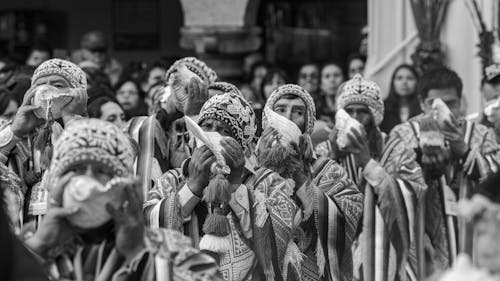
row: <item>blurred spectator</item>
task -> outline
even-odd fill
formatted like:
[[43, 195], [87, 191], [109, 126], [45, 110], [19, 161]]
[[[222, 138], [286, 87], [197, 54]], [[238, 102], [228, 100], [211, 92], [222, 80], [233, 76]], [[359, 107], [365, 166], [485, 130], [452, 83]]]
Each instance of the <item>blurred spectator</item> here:
[[258, 103], [263, 94], [260, 91], [262, 84], [262, 82], [268, 71], [269, 66], [266, 62], [262, 61], [257, 61], [252, 65], [248, 76], [246, 79], [247, 83], [240, 86], [240, 89], [245, 99], [251, 103]]
[[100, 97], [96, 99], [88, 105], [88, 114], [90, 118], [97, 118], [114, 124], [120, 128], [124, 128], [126, 124], [125, 118], [125, 114], [123, 109], [120, 105], [117, 100], [110, 97], [104, 96], [106, 97]]
[[141, 81], [144, 71], [146, 67], [146, 63], [145, 62], [137, 61], [132, 61], [128, 63], [127, 63], [123, 69], [121, 73], [121, 78], [128, 77], [133, 79], [137, 81]]
[[11, 120], [15, 115], [18, 109], [19, 105], [14, 96], [6, 88], [0, 87], [0, 123]]
[[6, 85], [8, 82], [13, 76], [17, 67], [17, 64], [13, 61], [8, 58], [4, 58], [0, 59], [0, 85]]
[[314, 97], [318, 95], [319, 85], [319, 69], [317, 65], [312, 63], [307, 63], [302, 66], [299, 71], [298, 75], [297, 84], [302, 87], [306, 90]]
[[421, 113], [420, 104], [417, 93], [417, 88], [418, 76], [416, 70], [410, 65], [406, 64], [402, 64], [395, 69], [392, 76], [390, 86], [390, 91], [386, 100], [385, 101], [385, 109], [383, 122], [380, 127], [383, 132], [389, 133], [393, 127], [401, 123], [405, 122], [409, 119]]
[[52, 52], [51, 48], [47, 45], [40, 43], [38, 43], [33, 46], [30, 51], [26, 60], [26, 65], [36, 68], [37, 67], [43, 62], [51, 58], [52, 56]]
[[101, 70], [96, 67], [94, 64], [79, 63], [86, 75], [87, 81], [87, 93], [89, 98], [88, 103], [90, 103], [94, 100], [99, 97], [105, 96], [114, 97], [115, 95], [114, 91], [111, 86], [108, 76]]
[[163, 63], [159, 61], [158, 61], [149, 65], [143, 72], [141, 79], [141, 87], [143, 92], [148, 92], [152, 86], [159, 82], [163, 81], [165, 79], [165, 75], [168, 67]]
[[116, 99], [124, 109], [126, 116], [126, 120], [128, 120], [132, 117], [139, 116], [143, 116], [147, 115], [147, 110], [146, 105], [144, 101], [144, 94], [141, 89], [138, 83], [134, 80], [129, 78], [118, 82], [115, 88]]
[[282, 69], [276, 68], [272, 68], [268, 70], [266, 75], [263, 79], [260, 93], [263, 93], [259, 98], [258, 106], [253, 105], [256, 116], [256, 120], [257, 128], [256, 136], [260, 136], [262, 129], [262, 111], [264, 106], [267, 99], [272, 93], [275, 90], [280, 86], [284, 85], [284, 84], [288, 83], [288, 78], [286, 74]]
[[336, 104], [335, 102], [337, 93], [340, 86], [344, 81], [344, 74], [341, 67], [339, 63], [333, 62], [329, 62], [322, 67], [320, 85], [321, 95], [315, 97], [316, 112], [318, 119], [328, 122], [332, 126], [335, 115], [336, 109]]
[[288, 78], [286, 74], [282, 69], [276, 68], [271, 68], [273, 69], [269, 69], [267, 73], [262, 82], [261, 89], [262, 96], [260, 98], [261, 102], [265, 102], [272, 92], [280, 86], [285, 84], [288, 82]]
[[[92, 31], [87, 33], [82, 36], [81, 45], [81, 50], [75, 54], [74, 53], [74, 58], [78, 60], [89, 61], [93, 63], [106, 74], [109, 78], [111, 85], [115, 85], [118, 81], [120, 77], [122, 70], [122, 66], [117, 60], [110, 57], [108, 51], [109, 53], [109, 48], [107, 40], [103, 32], [99, 31]], [[75, 62], [79, 63], [82, 61], [77, 61]]]
[[362, 55], [357, 53], [350, 54], [347, 60], [348, 72], [348, 78], [351, 79], [353, 78], [355, 74], [359, 74], [363, 75], [364, 74], [366, 59], [367, 58]]
[[243, 67], [244, 76], [246, 77], [250, 77], [252, 74], [253, 69], [256, 64], [265, 60], [264, 56], [260, 53], [253, 53], [248, 55], [244, 58]]

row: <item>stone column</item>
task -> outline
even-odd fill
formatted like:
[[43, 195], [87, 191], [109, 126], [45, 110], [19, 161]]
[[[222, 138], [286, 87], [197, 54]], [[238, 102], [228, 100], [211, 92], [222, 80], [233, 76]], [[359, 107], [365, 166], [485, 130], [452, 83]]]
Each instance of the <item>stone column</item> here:
[[222, 79], [229, 80], [237, 80], [241, 78], [243, 74], [243, 58], [248, 54], [257, 51], [262, 44], [261, 33], [261, 29], [255, 25], [258, 10], [259, 0], [181, 0], [181, 3], [184, 15], [184, 25], [180, 30], [181, 35], [180, 46], [185, 49], [194, 50], [198, 57], [204, 61], [217, 72]]

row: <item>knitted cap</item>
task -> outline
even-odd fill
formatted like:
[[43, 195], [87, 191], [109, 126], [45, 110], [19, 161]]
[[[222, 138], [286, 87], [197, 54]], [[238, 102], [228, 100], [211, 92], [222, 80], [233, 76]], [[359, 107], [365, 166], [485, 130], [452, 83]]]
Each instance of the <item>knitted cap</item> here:
[[185, 57], [173, 63], [167, 71], [165, 77], [165, 81], [168, 81], [171, 74], [175, 72], [178, 67], [183, 64], [191, 71], [197, 75], [203, 81], [208, 84], [214, 83], [217, 79], [217, 75], [214, 70], [209, 67], [202, 61], [194, 57]]
[[204, 120], [213, 119], [221, 121], [228, 125], [231, 129], [235, 138], [245, 151], [248, 151], [250, 144], [254, 141], [256, 129], [255, 118], [255, 114], [250, 104], [241, 96], [231, 91], [211, 97], [203, 106], [200, 112], [200, 115], [198, 123], [201, 124]]
[[115, 176], [124, 177], [132, 175], [135, 155], [134, 149], [128, 136], [124, 133], [116, 126], [108, 122], [97, 119], [81, 119], [70, 122], [56, 142], [54, 146], [54, 150], [49, 172], [51, 178], [57, 178], [61, 176], [72, 167], [79, 164], [92, 163], [98, 163], [107, 167], [113, 172]]
[[345, 109], [348, 105], [355, 104], [363, 104], [367, 106], [371, 112], [378, 127], [381, 123], [384, 115], [384, 104], [381, 95], [381, 91], [379, 87], [375, 82], [364, 79], [360, 74], [356, 74], [353, 78], [345, 83], [340, 89], [340, 93], [337, 100], [337, 109]]
[[58, 75], [67, 80], [71, 88], [82, 88], [87, 89], [86, 75], [83, 70], [72, 62], [60, 59], [51, 59], [44, 62], [36, 68], [31, 80], [31, 84], [34, 85], [38, 79], [48, 76], [53, 75]]

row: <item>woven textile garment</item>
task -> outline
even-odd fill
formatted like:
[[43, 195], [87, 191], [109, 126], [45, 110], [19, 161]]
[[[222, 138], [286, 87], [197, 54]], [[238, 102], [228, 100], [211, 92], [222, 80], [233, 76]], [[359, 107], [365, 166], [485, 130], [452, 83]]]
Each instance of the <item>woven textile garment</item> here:
[[[372, 188], [376, 198], [375, 205], [367, 206], [365, 197], [364, 215], [370, 214], [375, 226], [372, 233], [362, 233], [358, 239], [357, 248], [354, 255], [355, 273], [359, 278], [363, 260], [366, 255], [373, 255], [375, 260], [374, 269], [375, 276], [373, 280], [415, 280], [418, 268], [417, 263], [415, 237], [416, 209], [426, 187], [422, 173], [420, 168], [415, 160], [415, 154], [412, 150], [408, 150], [402, 140], [398, 138], [393, 138], [385, 142], [383, 152], [376, 165], [370, 168], [380, 175], [381, 181], [377, 184], [371, 184], [365, 188]], [[367, 186], [363, 173], [357, 168], [353, 156], [350, 154], [337, 160], [347, 171], [351, 179], [355, 181], [358, 186]], [[331, 143], [327, 141], [319, 144], [316, 149], [318, 155], [335, 158]], [[376, 247], [369, 249], [363, 247], [367, 239], [371, 240]], [[370, 208], [370, 212], [365, 208]]]
[[[500, 157], [500, 151], [493, 132], [485, 126], [468, 121], [459, 121], [460, 127], [464, 131], [465, 142], [470, 148], [469, 153], [464, 157], [465, 161], [461, 166], [458, 162], [450, 164], [444, 177], [438, 178], [432, 178], [425, 174], [426, 182], [429, 187], [426, 197], [426, 236], [427, 243], [425, 249], [427, 257], [427, 274], [446, 269], [450, 266], [458, 252], [465, 249], [457, 249], [457, 241], [451, 241], [449, 234], [453, 233], [457, 238], [462, 234], [456, 223], [447, 223], [448, 214], [445, 210], [442, 188], [450, 189], [454, 194], [453, 198], [456, 202], [460, 185], [475, 186], [478, 182], [499, 169]], [[402, 139], [407, 147], [416, 151], [420, 151], [419, 145], [420, 139], [420, 122], [424, 119], [424, 115], [419, 115], [405, 123], [397, 126], [391, 131], [391, 135]], [[462, 174], [463, 180], [459, 180], [458, 174]]]
[[[363, 230], [358, 240], [354, 256], [354, 274], [356, 279], [360, 279], [380, 281], [385, 280], [415, 280], [418, 269], [416, 253], [416, 222], [417, 208], [426, 188], [421, 169], [417, 163], [414, 151], [407, 149], [402, 139], [398, 138], [386, 138], [384, 134], [380, 133], [377, 140], [369, 140], [381, 142], [381, 154], [367, 163], [365, 167], [358, 167], [353, 154], [335, 155], [332, 148], [334, 144], [330, 140], [319, 144], [315, 150], [318, 154], [338, 161], [344, 168], [352, 179], [364, 193], [364, 201]], [[379, 86], [357, 75], [343, 86], [337, 103], [338, 109], [345, 109], [352, 104], [364, 104], [370, 111], [376, 126], [373, 130], [378, 130], [378, 126], [382, 120], [384, 109]]]
[[[296, 243], [305, 255], [302, 265], [302, 280], [352, 280], [352, 246], [363, 211], [363, 197], [346, 172], [338, 163], [322, 156], [322, 158], [314, 159], [311, 165], [313, 172], [313, 181], [298, 188], [294, 195], [296, 202], [301, 208], [301, 221], [294, 222], [297, 228]], [[304, 132], [307, 137], [312, 133], [316, 117], [314, 101], [310, 94], [300, 86], [291, 84], [281, 86], [273, 92], [267, 101], [266, 106], [273, 110], [276, 103], [284, 96], [295, 96], [300, 98], [306, 106], [305, 125]], [[263, 116], [263, 129], [267, 128], [267, 116]]]

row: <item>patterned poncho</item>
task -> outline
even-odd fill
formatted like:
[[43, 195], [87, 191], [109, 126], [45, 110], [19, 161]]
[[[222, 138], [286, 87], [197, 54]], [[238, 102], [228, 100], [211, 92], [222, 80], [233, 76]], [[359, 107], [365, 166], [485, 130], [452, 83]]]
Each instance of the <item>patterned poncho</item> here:
[[133, 280], [156, 281], [164, 280], [185, 281], [223, 281], [222, 277], [213, 258], [192, 247], [192, 241], [178, 232], [171, 230], [157, 228], [145, 230], [144, 240], [146, 247], [131, 260], [127, 262], [118, 252], [112, 238], [108, 239], [97, 244], [83, 244], [76, 243], [66, 247], [56, 255], [46, 261], [47, 269], [51, 280], [103, 280], [118, 281]]
[[[348, 176], [345, 170], [337, 163], [327, 158], [314, 159], [311, 164], [313, 180], [300, 187], [297, 186], [294, 195], [295, 201], [301, 208], [300, 215], [294, 224], [296, 228], [296, 242], [305, 257], [301, 265], [303, 280], [352, 280], [352, 247], [363, 210], [363, 196]], [[298, 85], [288, 84], [279, 87], [271, 94], [266, 103], [266, 107], [273, 110], [277, 102], [285, 96], [296, 96], [302, 100], [306, 108], [304, 132], [304, 136], [308, 139], [313, 130], [316, 117], [315, 106], [313, 99], [307, 91]], [[263, 128], [265, 129], [270, 126], [267, 121], [268, 116], [263, 115]], [[262, 151], [260, 157], [265, 159], [267, 151]], [[286, 152], [278, 156], [287, 159]], [[269, 167], [279, 171], [278, 167]], [[284, 176], [288, 173], [279, 172]], [[261, 163], [269, 163], [265, 160]]]
[[[337, 162], [322, 157], [313, 162], [313, 180], [311, 185], [302, 187], [312, 194], [312, 207], [314, 211], [312, 216], [315, 222], [314, 233], [308, 236], [318, 237], [316, 241], [311, 241], [311, 247], [304, 249], [306, 256], [302, 269], [304, 280], [340, 280], [352, 280], [353, 263], [352, 248], [363, 213], [363, 196], [343, 168]], [[305, 227], [307, 222], [303, 222], [303, 229], [307, 231]], [[303, 203], [308, 200], [298, 199]], [[302, 198], [300, 191], [296, 194]], [[318, 251], [324, 255], [319, 255]]]
[[[286, 272], [282, 272], [288, 244], [292, 239], [292, 229], [293, 217], [296, 211], [296, 206], [290, 197], [292, 188], [290, 184], [275, 173], [265, 169], [259, 169], [254, 173], [250, 173], [244, 183], [234, 192], [230, 203], [231, 211], [228, 215], [230, 221], [231, 231], [232, 249], [220, 257], [219, 265], [225, 281], [234, 281], [251, 280], [253, 276], [271, 271], [282, 276], [286, 276]], [[190, 191], [185, 178], [180, 169], [175, 169], [167, 172], [159, 179], [155, 188], [149, 192], [147, 201], [145, 205], [146, 223], [154, 227], [159, 226], [182, 231], [193, 239], [196, 247], [202, 234], [201, 227], [207, 213], [206, 205]]]
[[365, 192], [364, 205], [363, 230], [358, 240], [354, 256], [354, 275], [359, 279], [363, 275], [370, 275], [363, 280], [416, 280], [418, 269], [416, 251], [416, 236], [417, 208], [426, 188], [421, 170], [415, 159], [415, 154], [412, 150], [408, 150], [401, 139], [397, 138], [385, 139], [381, 156], [377, 159], [372, 159], [364, 169], [357, 168], [353, 155], [349, 154], [342, 157], [336, 156], [329, 141], [321, 143], [317, 146], [316, 151], [319, 155], [335, 159], [346, 169], [350, 178]]
[[[470, 149], [462, 164], [458, 162], [449, 164], [446, 174], [438, 178], [432, 178], [426, 175], [426, 182], [429, 187], [426, 197], [426, 221], [425, 225], [427, 242], [425, 248], [427, 258], [427, 270], [428, 274], [448, 268], [456, 258], [457, 253], [463, 251], [470, 252], [470, 245], [459, 244], [459, 240], [463, 240], [469, 231], [467, 227], [456, 225], [456, 214], [448, 207], [456, 203], [460, 190], [471, 190], [481, 180], [493, 172], [498, 171], [499, 165], [499, 148], [496, 142], [494, 133], [482, 125], [467, 121], [461, 121], [460, 126], [464, 133], [466, 143]], [[407, 122], [397, 126], [391, 131], [391, 135], [402, 139], [407, 147], [419, 152], [419, 147], [421, 131], [419, 125], [424, 115], [420, 115]]]

